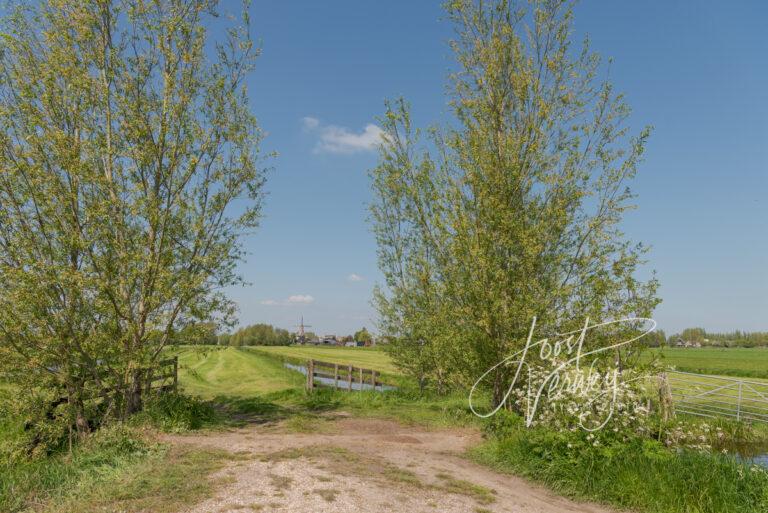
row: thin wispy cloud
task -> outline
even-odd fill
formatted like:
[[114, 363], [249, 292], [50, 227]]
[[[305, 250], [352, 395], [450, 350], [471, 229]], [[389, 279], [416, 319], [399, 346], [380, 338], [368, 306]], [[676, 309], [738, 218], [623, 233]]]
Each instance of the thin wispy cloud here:
[[351, 282], [358, 282], [363, 281], [364, 278], [357, 274], [353, 273], [349, 275], [348, 274], [347, 280]]
[[313, 117], [306, 117], [302, 118], [302, 123], [305, 130], [310, 131], [315, 129], [318, 128], [320, 123], [318, 119]]
[[313, 296], [301, 294], [291, 295], [285, 300], [266, 299], [261, 301], [260, 304], [266, 306], [282, 306], [305, 305], [312, 304], [315, 300]]
[[312, 117], [303, 117], [302, 124], [305, 131], [317, 134], [319, 138], [313, 152], [318, 153], [325, 153], [348, 154], [360, 152], [375, 151], [382, 142], [383, 131], [376, 124], [367, 124], [361, 132], [356, 133], [345, 127], [322, 124], [319, 119]]
[[293, 295], [288, 298], [287, 302], [291, 304], [309, 304], [314, 302], [314, 298], [310, 295]]

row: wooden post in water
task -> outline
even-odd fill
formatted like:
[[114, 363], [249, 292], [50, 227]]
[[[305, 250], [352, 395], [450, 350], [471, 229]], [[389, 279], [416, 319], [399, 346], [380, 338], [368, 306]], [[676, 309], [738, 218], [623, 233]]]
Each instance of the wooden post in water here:
[[352, 391], [352, 372], [353, 368], [352, 365], [348, 365], [348, 391]]
[[339, 376], [338, 363], [335, 363], [334, 366], [334, 387], [335, 389], [338, 388], [338, 382]]
[[314, 388], [314, 360], [310, 359], [307, 365], [307, 390], [312, 392]]

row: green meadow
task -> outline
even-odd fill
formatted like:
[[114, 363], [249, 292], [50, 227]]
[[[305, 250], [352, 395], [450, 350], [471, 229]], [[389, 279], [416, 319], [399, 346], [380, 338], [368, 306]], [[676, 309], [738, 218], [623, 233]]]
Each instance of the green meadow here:
[[179, 379], [183, 390], [187, 393], [209, 399], [222, 396], [237, 398], [248, 397], [295, 388], [304, 382], [300, 374], [287, 370], [279, 360], [267, 357], [256, 352], [232, 347], [202, 346], [180, 347], [172, 352], [179, 356]]
[[733, 376], [751, 378], [768, 378], [768, 348], [661, 348], [648, 350], [645, 355], [646, 360], [656, 355], [664, 367], [692, 373]]
[[342, 347], [334, 346], [255, 346], [253, 350], [283, 357], [308, 360], [313, 359], [332, 363], [349, 364], [359, 367], [367, 368], [390, 374], [400, 373], [392, 363], [390, 357], [384, 350], [377, 348]]
[[[694, 373], [768, 379], [768, 348], [668, 348], [651, 348], [643, 354], [646, 361], [654, 357], [658, 357], [663, 367]], [[255, 346], [244, 349], [294, 359], [313, 359], [343, 364], [350, 364], [392, 374], [398, 373], [386, 352], [378, 348], [356, 348], [325, 346]]]

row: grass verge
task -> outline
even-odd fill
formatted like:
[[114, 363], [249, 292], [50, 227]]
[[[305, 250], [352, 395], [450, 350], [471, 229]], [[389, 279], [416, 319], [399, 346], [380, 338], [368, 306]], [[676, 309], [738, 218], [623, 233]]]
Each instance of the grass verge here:
[[63, 453], [44, 458], [25, 460], [5, 458], [0, 464], [0, 511], [12, 513], [24, 511], [40, 511], [53, 513], [96, 512], [130, 512], [149, 511], [163, 513], [174, 511], [207, 495], [215, 484], [205, 477], [236, 456], [222, 451], [203, 450], [186, 447], [170, 447], [153, 440], [151, 434], [123, 425], [116, 425], [99, 431], [73, 449], [72, 453]]
[[566, 436], [537, 429], [521, 430], [500, 439], [489, 440], [471, 451], [471, 457], [476, 461], [500, 471], [524, 476], [542, 483], [561, 494], [575, 498], [595, 501], [635, 511], [651, 513], [751, 513], [768, 511], [768, 471], [759, 467], [746, 465], [732, 456], [692, 451], [672, 452], [653, 440], [636, 440], [618, 445], [587, 449], [571, 450]]

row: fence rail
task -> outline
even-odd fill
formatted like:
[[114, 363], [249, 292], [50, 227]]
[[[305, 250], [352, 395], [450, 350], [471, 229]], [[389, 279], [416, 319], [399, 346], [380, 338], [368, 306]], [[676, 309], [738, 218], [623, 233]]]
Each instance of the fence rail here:
[[[137, 378], [142, 385], [140, 389], [141, 393], [149, 394], [153, 391], [157, 391], [158, 393], [178, 390], [178, 357], [174, 356], [157, 362], [154, 367], [140, 369], [138, 373]], [[100, 387], [92, 393], [86, 395], [85, 400], [103, 399], [109, 397], [113, 394], [120, 391], [119, 387], [112, 385], [106, 385], [102, 383]], [[93, 379], [87, 379], [86, 382], [94, 383]], [[127, 387], [131, 387], [128, 383]]]
[[[175, 392], [178, 390], [178, 356], [173, 357], [158, 362], [156, 367], [145, 369], [145, 376], [144, 380], [147, 394], [154, 389], [161, 391], [167, 391], [171, 390]], [[159, 387], [154, 385], [159, 382], [163, 382]], [[165, 372], [161, 372], [165, 369]]]
[[728, 417], [741, 421], [768, 422], [768, 383], [675, 371], [668, 371], [667, 376], [673, 407], [676, 412], [707, 417]]
[[360, 391], [365, 390], [383, 391], [387, 386], [379, 380], [380, 373], [372, 369], [361, 368], [349, 365], [319, 361], [310, 359], [307, 363], [306, 370], [306, 389], [311, 391], [320, 386], [329, 386], [340, 389], [350, 391], [356, 390]]

